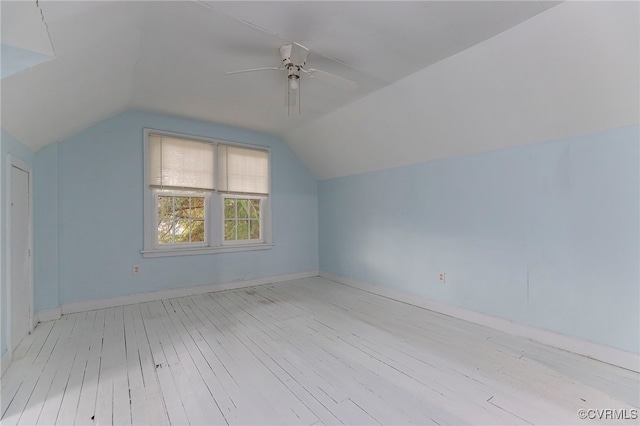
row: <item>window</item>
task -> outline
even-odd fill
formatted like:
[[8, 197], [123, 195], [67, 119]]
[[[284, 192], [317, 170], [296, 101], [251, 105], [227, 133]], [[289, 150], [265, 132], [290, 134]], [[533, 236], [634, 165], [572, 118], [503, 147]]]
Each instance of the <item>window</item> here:
[[261, 199], [258, 198], [223, 196], [224, 204], [224, 242], [260, 241], [262, 228], [261, 221]]
[[142, 253], [146, 257], [263, 249], [271, 247], [269, 212], [269, 149], [145, 129], [145, 247]]
[[177, 194], [158, 192], [156, 197], [157, 203], [157, 219], [158, 233], [157, 238], [159, 244], [205, 243], [206, 241], [204, 214], [206, 197], [197, 195]]

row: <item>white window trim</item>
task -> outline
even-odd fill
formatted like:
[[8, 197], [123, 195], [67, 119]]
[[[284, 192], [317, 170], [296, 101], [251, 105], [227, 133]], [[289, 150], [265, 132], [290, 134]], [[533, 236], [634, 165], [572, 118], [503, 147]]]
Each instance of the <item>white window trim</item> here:
[[[271, 174], [271, 151], [269, 147], [254, 145], [160, 130], [143, 128], [144, 192], [144, 248], [141, 252], [144, 258], [172, 256], [197, 255], [249, 251], [270, 249], [274, 246], [272, 238], [271, 203], [271, 178], [269, 178], [269, 195], [262, 197], [262, 225], [263, 239], [261, 243], [254, 240], [249, 240], [245, 243], [241, 242], [223, 243], [223, 229], [224, 223], [222, 197], [236, 195], [220, 193], [215, 190], [208, 193], [206, 199], [208, 203], [206, 209], [205, 226], [207, 234], [204, 238], [207, 242], [205, 246], [188, 243], [179, 246], [175, 245], [164, 246], [157, 243], [157, 214], [156, 195], [157, 191], [150, 187], [149, 178], [149, 134], [155, 134], [165, 136], [188, 139], [216, 144], [221, 144], [263, 150], [269, 152], [269, 170]], [[214, 181], [217, 188], [217, 172]], [[215, 159], [216, 171], [217, 169], [217, 155]]]
[[258, 244], [234, 245], [227, 245], [219, 247], [205, 247], [195, 248], [191, 247], [187, 248], [171, 249], [142, 250], [141, 252], [144, 258], [150, 258], [176, 256], [197, 255], [238, 252], [244, 252], [270, 249], [274, 247], [274, 243], [262, 243]]

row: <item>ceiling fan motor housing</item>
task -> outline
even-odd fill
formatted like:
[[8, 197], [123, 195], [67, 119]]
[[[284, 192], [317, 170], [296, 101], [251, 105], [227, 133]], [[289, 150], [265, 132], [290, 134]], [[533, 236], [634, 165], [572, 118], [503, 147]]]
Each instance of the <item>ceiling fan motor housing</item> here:
[[291, 58], [292, 49], [293, 45], [291, 44], [281, 46], [279, 50], [283, 65], [288, 71], [288, 79], [291, 83], [292, 80], [298, 80], [300, 75], [300, 70], [304, 65], [304, 61], [301, 63], [294, 63]]
[[289, 68], [295, 66], [299, 68], [303, 68], [305, 64], [308, 51], [307, 49], [301, 46], [297, 45], [297, 58], [299, 63], [294, 62], [295, 59], [292, 59], [293, 44], [288, 44], [280, 47], [279, 51], [282, 61], [284, 67]]
[[292, 45], [288, 44], [290, 45], [285, 45], [281, 46], [279, 50], [283, 65], [288, 68], [292, 66], [294, 64], [291, 60], [291, 55]]

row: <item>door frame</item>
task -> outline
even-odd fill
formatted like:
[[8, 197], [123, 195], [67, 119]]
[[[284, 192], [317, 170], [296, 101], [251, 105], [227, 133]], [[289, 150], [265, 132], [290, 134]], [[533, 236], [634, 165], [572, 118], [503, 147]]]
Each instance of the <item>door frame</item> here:
[[30, 255], [28, 260], [29, 272], [28, 283], [29, 334], [33, 331], [35, 323], [34, 319], [33, 300], [33, 275], [34, 271], [33, 258], [33, 181], [32, 170], [30, 166], [13, 155], [9, 154], [7, 158], [6, 187], [6, 204], [7, 208], [6, 215], [6, 269], [5, 274], [7, 286], [7, 319], [8, 326], [7, 335], [8, 339], [7, 343], [8, 353], [12, 356], [15, 349], [13, 346], [12, 325], [12, 302], [11, 261], [11, 210], [12, 188], [12, 170], [14, 166], [28, 174], [28, 219], [27, 242]]

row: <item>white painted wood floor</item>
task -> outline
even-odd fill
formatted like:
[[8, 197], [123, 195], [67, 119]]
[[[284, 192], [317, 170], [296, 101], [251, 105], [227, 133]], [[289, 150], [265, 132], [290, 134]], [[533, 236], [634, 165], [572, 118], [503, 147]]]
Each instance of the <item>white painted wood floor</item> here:
[[14, 362], [2, 378], [2, 424], [118, 425], [141, 424], [304, 424], [565, 424], [638, 424], [638, 420], [579, 420], [578, 409], [604, 409], [627, 410], [627, 416], [640, 405], [639, 374], [549, 347], [318, 278], [309, 279], [73, 314], [40, 325], [20, 344]]

